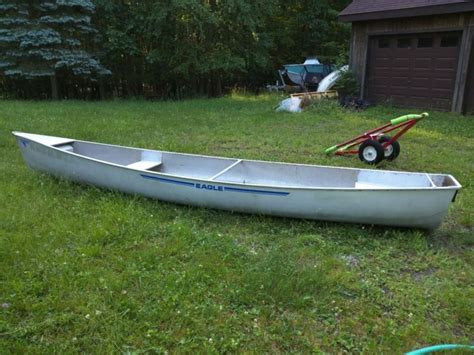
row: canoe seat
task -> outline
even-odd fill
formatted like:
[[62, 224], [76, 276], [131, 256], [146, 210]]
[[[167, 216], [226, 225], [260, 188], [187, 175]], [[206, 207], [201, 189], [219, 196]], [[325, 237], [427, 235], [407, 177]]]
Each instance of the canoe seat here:
[[69, 144], [61, 144], [63, 145], [55, 146], [58, 148], [64, 151], [69, 152], [74, 152], [74, 149], [73, 145]]
[[127, 165], [128, 168], [140, 170], [148, 170], [156, 167], [162, 164], [161, 162], [157, 161], [153, 161], [141, 160]]
[[355, 184], [355, 188], [358, 189], [386, 189], [391, 187], [386, 185], [366, 182], [358, 182], [358, 180]]

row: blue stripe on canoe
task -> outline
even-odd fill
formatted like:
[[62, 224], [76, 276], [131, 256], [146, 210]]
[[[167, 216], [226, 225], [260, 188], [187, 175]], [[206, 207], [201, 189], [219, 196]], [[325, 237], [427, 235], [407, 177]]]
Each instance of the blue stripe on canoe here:
[[[224, 187], [224, 191], [238, 192], [243, 193], [251, 193], [258, 194], [273, 195], [284, 196], [289, 195], [289, 192], [270, 191], [266, 190], [260, 190], [240, 188], [228, 187]], [[163, 182], [168, 183], [176, 184], [186, 186], [195, 187], [195, 183], [188, 182], [172, 179], [155, 176], [146, 175], [144, 174], [139, 174], [144, 178], [158, 180]]]
[[224, 190], [227, 191], [237, 192], [246, 193], [267, 194], [265, 195], [275, 195], [284, 196], [289, 195], [289, 192], [270, 191], [266, 190], [245, 189], [243, 188], [242, 188], [224, 187]]
[[155, 176], [151, 176], [142, 174], [140, 174], [143, 178], [152, 179], [158, 180], [166, 183], [170, 183], [175, 184], [193, 187], [196, 185], [194, 183], [177, 180]]

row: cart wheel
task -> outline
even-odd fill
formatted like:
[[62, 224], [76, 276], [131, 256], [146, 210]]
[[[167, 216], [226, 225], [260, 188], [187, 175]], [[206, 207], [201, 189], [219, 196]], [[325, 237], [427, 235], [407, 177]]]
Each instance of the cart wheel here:
[[[392, 161], [397, 158], [400, 152], [400, 144], [397, 142], [399, 141], [395, 141], [384, 149], [384, 158], [390, 161]], [[384, 135], [378, 138], [378, 142], [382, 144], [390, 140], [392, 138], [389, 136]]]
[[378, 141], [369, 139], [365, 141], [360, 145], [359, 150], [359, 156], [360, 160], [368, 164], [377, 164], [384, 159], [384, 150], [382, 145]]

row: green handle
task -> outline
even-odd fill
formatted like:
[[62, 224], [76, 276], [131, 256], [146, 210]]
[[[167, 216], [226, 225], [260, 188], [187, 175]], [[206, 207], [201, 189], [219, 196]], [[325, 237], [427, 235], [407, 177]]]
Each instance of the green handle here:
[[410, 114], [406, 115], [393, 119], [390, 121], [392, 125], [395, 125], [412, 119], [419, 120], [429, 116], [429, 114], [425, 112], [426, 113], [418, 114]]
[[338, 146], [336, 145], [333, 146], [328, 148], [325, 151], [326, 154], [329, 154], [337, 150], [338, 148]]

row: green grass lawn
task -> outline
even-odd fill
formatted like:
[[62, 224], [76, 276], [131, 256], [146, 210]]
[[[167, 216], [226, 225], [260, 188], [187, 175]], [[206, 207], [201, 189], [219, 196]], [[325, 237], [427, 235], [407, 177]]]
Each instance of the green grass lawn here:
[[95, 352], [153, 353], [172, 352], [373, 352], [398, 353], [433, 343], [472, 343], [474, 331], [474, 160], [474, 117], [434, 112], [401, 139], [401, 155], [395, 162], [379, 164], [380, 169], [451, 173], [464, 185], [442, 226], [435, 232], [246, 215], [177, 205], [71, 183], [27, 169], [9, 131], [15, 130], [130, 146], [231, 157], [366, 168], [356, 157], [324, 156], [324, 148], [411, 111], [386, 107], [372, 108], [362, 112], [345, 111], [332, 102], [323, 102], [300, 114], [276, 113], [272, 110], [280, 98], [276, 96], [233, 96], [219, 99], [170, 102], [121, 101], [101, 102], [34, 102], [0, 101], [0, 304], [0, 353]]

